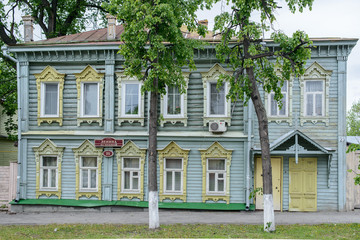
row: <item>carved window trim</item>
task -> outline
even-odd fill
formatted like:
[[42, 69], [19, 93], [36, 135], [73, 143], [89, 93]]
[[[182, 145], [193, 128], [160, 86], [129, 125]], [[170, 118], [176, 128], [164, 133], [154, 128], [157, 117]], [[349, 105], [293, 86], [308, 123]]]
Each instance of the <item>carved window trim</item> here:
[[[184, 201], [182, 202], [186, 202], [187, 192], [187, 173], [188, 155], [190, 151], [191, 150], [181, 148], [180, 146], [173, 141], [161, 150], [158, 150], [159, 163], [160, 169], [160, 189], [159, 198], [161, 202], [165, 199], [169, 199], [173, 201], [177, 199]], [[170, 158], [177, 159], [182, 159], [182, 193], [168, 193], [165, 191], [164, 176], [164, 169], [165, 159], [172, 159]]]
[[[216, 63], [210, 68], [208, 72], [204, 72], [200, 74], [202, 74], [204, 93], [204, 106], [203, 121], [203, 125], [205, 126], [210, 122], [218, 121], [220, 120], [226, 122], [228, 126], [231, 126], [231, 100], [226, 100], [226, 97], [225, 100], [225, 114], [222, 116], [217, 115], [213, 116], [209, 114], [209, 104], [210, 98], [209, 94], [210, 90], [210, 83], [215, 83], [219, 80], [218, 79], [221, 74], [225, 74], [229, 75], [230, 73], [225, 70], [220, 64]], [[224, 81], [225, 87], [225, 97], [228, 93], [228, 83]]]
[[[61, 196], [61, 188], [62, 170], [61, 172], [62, 166], [62, 161], [63, 153], [65, 148], [63, 147], [57, 147], [51, 140], [47, 139], [39, 146], [37, 147], [33, 147], [33, 150], [35, 154], [36, 170], [36, 198], [38, 198], [43, 195], [45, 195], [48, 197], [53, 196], [51, 195], [57, 196], [60, 200]], [[52, 189], [46, 190], [47, 189], [42, 189], [40, 185], [40, 178], [41, 158], [46, 156], [53, 157], [57, 157], [57, 185], [56, 189]]]
[[[37, 122], [39, 127], [42, 122], [47, 122], [49, 125], [53, 122], [58, 122], [60, 127], [62, 126], [63, 120], [63, 96], [64, 82], [65, 74], [60, 73], [54, 68], [50, 66], [46, 66], [42, 72], [38, 74], [34, 74], [36, 79], [37, 95], [38, 110], [37, 117]], [[45, 96], [44, 95], [44, 84], [48, 84], [53, 83], [58, 85], [58, 115], [44, 115], [42, 111]]]
[[[89, 65], [83, 69], [80, 73], [76, 74], [74, 74], [76, 78], [77, 94], [77, 124], [79, 127], [82, 122], [87, 122], [89, 125], [93, 122], [98, 122], [100, 127], [101, 125], [102, 127], [103, 105], [103, 97], [104, 77], [104, 73], [99, 73], [91, 66]], [[82, 110], [83, 91], [83, 87], [84, 83], [97, 83], [98, 85], [98, 115], [96, 116], [83, 116], [82, 114], [83, 108]]]
[[[303, 126], [307, 122], [315, 124], [319, 122], [323, 122], [327, 127], [329, 124], [329, 97], [330, 91], [329, 93], [331, 75], [333, 71], [324, 69], [320, 64], [315, 61], [315, 62], [308, 67], [305, 72], [299, 79], [300, 83], [301, 95], [301, 104], [300, 125]], [[310, 80], [324, 81], [324, 98], [325, 104], [324, 102], [325, 109], [323, 109], [325, 115], [321, 116], [306, 116], [305, 95], [305, 83]]]
[[181, 94], [181, 106], [183, 109], [183, 113], [179, 115], [168, 115], [166, 109], [166, 105], [168, 93], [168, 87], [166, 87], [166, 94], [161, 96], [160, 112], [162, 116], [161, 120], [160, 118], [160, 123], [161, 127], [164, 127], [164, 123], [171, 122], [173, 125], [178, 122], [183, 123], [186, 128], [187, 124], [187, 118], [188, 120], [187, 113], [187, 92], [189, 80], [189, 77], [190, 73], [183, 73], [183, 77], [184, 77], [186, 83], [185, 88], [186, 92], [183, 94]]
[[[135, 122], [139, 122], [143, 127], [144, 125], [144, 94], [141, 93], [142, 82], [137, 79], [138, 78], [128, 76], [126, 75], [122, 72], [123, 73], [116, 73], [118, 86], [118, 124], [120, 127], [123, 122], [128, 122], [131, 124]], [[123, 109], [123, 97], [125, 97], [123, 93], [123, 88], [126, 83], [135, 83], [139, 84], [139, 90], [140, 98], [139, 105], [140, 107], [139, 112], [137, 116], [125, 115], [122, 113]]]
[[[139, 148], [135, 143], [130, 140], [120, 149], [115, 149], [116, 156], [117, 160], [118, 174], [117, 178], [118, 177], [117, 181], [118, 185], [117, 190], [118, 200], [121, 200], [122, 198], [126, 198], [130, 199], [137, 198], [141, 201], [145, 200], [144, 199], [144, 170], [146, 154], [146, 149], [144, 148]], [[134, 158], [135, 157], [140, 159], [140, 190], [138, 193], [126, 192], [122, 190], [122, 169], [123, 163], [122, 165], [123, 158], [127, 158], [126, 157]]]
[[[201, 155], [202, 167], [203, 171], [202, 178], [202, 201], [205, 202], [211, 200], [216, 202], [220, 200], [226, 201], [228, 205], [230, 202], [230, 170], [232, 155], [232, 150], [225, 149], [219, 142], [215, 142], [207, 149], [199, 149]], [[209, 194], [207, 191], [207, 169], [208, 159], [225, 159], [226, 173], [226, 179], [225, 194]]]
[[[72, 149], [74, 153], [75, 159], [75, 171], [76, 175], [75, 190], [75, 196], [77, 201], [80, 197], [88, 197], [86, 198], [97, 197], [99, 201], [100, 199], [101, 201], [102, 189], [101, 181], [102, 171], [102, 156], [103, 148], [95, 148], [95, 147], [89, 140], [85, 140], [79, 147], [75, 148]], [[97, 159], [97, 191], [81, 191], [80, 182], [80, 165], [81, 157], [96, 157]]]

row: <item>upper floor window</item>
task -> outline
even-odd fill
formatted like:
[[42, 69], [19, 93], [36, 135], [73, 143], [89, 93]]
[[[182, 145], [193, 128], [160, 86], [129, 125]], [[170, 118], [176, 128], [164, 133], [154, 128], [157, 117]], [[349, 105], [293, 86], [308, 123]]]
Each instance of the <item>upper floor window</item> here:
[[229, 127], [231, 124], [231, 107], [230, 100], [225, 99], [228, 92], [228, 83], [226, 82], [222, 84], [222, 86], [217, 87], [217, 82], [220, 76], [228, 74], [222, 66], [216, 63], [208, 72], [202, 73], [203, 80], [204, 96], [204, 110], [203, 123], [205, 127], [209, 122], [218, 121], [220, 120], [226, 122]]
[[281, 98], [282, 107], [280, 108], [277, 101], [274, 98], [275, 94], [276, 93], [272, 92], [268, 95], [269, 101], [268, 99], [269, 105], [269, 112], [271, 117], [286, 117], [288, 114], [288, 107], [289, 103], [288, 94], [288, 81], [284, 81], [283, 85], [281, 89], [281, 92], [283, 96], [282, 100]]
[[323, 116], [324, 114], [324, 81], [319, 81], [314, 80], [310, 81], [305, 81], [305, 98], [306, 116]]
[[58, 122], [60, 126], [62, 126], [63, 118], [63, 96], [64, 80], [65, 74], [61, 74], [51, 67], [47, 66], [42, 72], [38, 74], [34, 74], [36, 78], [37, 91], [38, 95], [37, 97], [38, 103], [38, 112], [37, 117], [39, 127], [42, 122], [46, 122], [50, 124], [53, 122]]
[[85, 122], [89, 124], [93, 122], [98, 122], [101, 127], [102, 125], [102, 113], [103, 95], [104, 73], [98, 73], [92, 66], [87, 66], [81, 73], [75, 74], [76, 78], [77, 90], [77, 98], [78, 108], [77, 123], [79, 127], [81, 123]]

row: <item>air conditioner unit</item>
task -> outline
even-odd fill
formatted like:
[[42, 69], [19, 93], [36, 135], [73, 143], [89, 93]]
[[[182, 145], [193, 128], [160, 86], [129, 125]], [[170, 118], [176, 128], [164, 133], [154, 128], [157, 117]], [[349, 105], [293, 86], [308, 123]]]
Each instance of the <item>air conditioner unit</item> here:
[[217, 121], [218, 122], [210, 122], [209, 125], [209, 132], [219, 133], [224, 132], [227, 130], [226, 124], [225, 122], [221, 122]]

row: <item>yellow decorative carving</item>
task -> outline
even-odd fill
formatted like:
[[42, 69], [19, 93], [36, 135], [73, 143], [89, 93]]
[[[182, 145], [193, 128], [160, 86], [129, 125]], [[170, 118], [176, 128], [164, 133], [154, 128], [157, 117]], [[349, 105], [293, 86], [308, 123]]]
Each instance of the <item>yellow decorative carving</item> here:
[[[81, 73], [75, 74], [74, 74], [76, 78], [77, 92], [77, 103], [78, 107], [77, 120], [77, 124], [79, 127], [82, 122], [87, 122], [89, 125], [93, 122], [98, 122], [100, 127], [101, 125], [102, 127], [102, 119], [103, 113], [102, 115], [103, 96], [104, 74], [105, 73], [98, 73], [92, 66], [88, 65]], [[82, 83], [99, 83], [99, 101], [98, 105], [99, 109], [99, 115], [96, 117], [91, 117], [81, 116], [81, 87]]]
[[[212, 66], [208, 72], [202, 72], [203, 85], [204, 91], [204, 108], [203, 121], [203, 125], [206, 127], [207, 123], [219, 120], [223, 120], [228, 124], [226, 125], [231, 126], [231, 101], [229, 100], [224, 100], [226, 101], [225, 110], [225, 115], [223, 116], [210, 116], [210, 114], [208, 111], [208, 83], [213, 82], [217, 82], [218, 78], [219, 80], [220, 75], [229, 75], [233, 74], [231, 72], [227, 72], [220, 64], [216, 63], [213, 67]], [[225, 85], [225, 94], [227, 94], [227, 84], [229, 83], [224, 83]]]
[[[42, 195], [47, 195], [45, 196], [50, 197], [52, 195], [57, 196], [60, 200], [61, 196], [61, 178], [62, 174], [61, 169], [62, 158], [64, 150], [64, 147], [57, 147], [51, 140], [47, 139], [38, 147], [33, 147], [33, 151], [35, 152], [36, 172], [36, 198], [38, 198]], [[56, 156], [57, 158], [57, 169], [58, 173], [57, 184], [56, 190], [45, 190], [40, 188], [40, 160], [42, 156]]]
[[[305, 122], [310, 122], [314, 124], [318, 122], [324, 122], [327, 127], [329, 124], [329, 97], [330, 91], [329, 93], [330, 82], [332, 71], [324, 69], [320, 64], [315, 61], [312, 65], [308, 67], [303, 75], [299, 77], [301, 92], [301, 105], [300, 124], [302, 127]], [[305, 80], [321, 80], [325, 81], [324, 86], [324, 99], [325, 103], [324, 116], [305, 116], [305, 101], [304, 97], [305, 91]]]
[[144, 94], [141, 94], [141, 90], [140, 92], [141, 96], [139, 104], [140, 106], [139, 112], [138, 116], [134, 115], [135, 116], [123, 116], [122, 113], [122, 96], [123, 98], [122, 89], [122, 83], [125, 82], [129, 82], [140, 83], [140, 89], [142, 85], [142, 84], [138, 79], [134, 77], [130, 77], [122, 72], [120, 73], [116, 73], [118, 85], [118, 124], [120, 127], [123, 122], [128, 122], [132, 125], [135, 121], [141, 123], [141, 126], [144, 126]]
[[[160, 169], [160, 192], [159, 197], [161, 202], [165, 199], [169, 199], [173, 201], [176, 199], [179, 199], [186, 203], [187, 189], [187, 173], [188, 155], [190, 150], [183, 149], [173, 141], [172, 140], [165, 148], [161, 150], [158, 150], [159, 163]], [[180, 194], [171, 194], [165, 193], [164, 188], [165, 190], [164, 181], [164, 163], [166, 158], [179, 158], [183, 159], [182, 164], [183, 162], [183, 192]]]
[[[38, 109], [37, 118], [38, 126], [40, 126], [41, 122], [47, 122], [49, 125], [53, 122], [58, 122], [60, 126], [62, 126], [63, 120], [63, 94], [64, 82], [65, 74], [62, 74], [57, 71], [53, 67], [49, 66], [47, 66], [42, 72], [38, 74], [34, 74], [35, 78], [36, 78], [37, 94]], [[59, 113], [57, 117], [50, 117], [42, 116], [41, 111], [41, 83], [58, 83], [59, 85], [59, 107], [58, 111]]]
[[187, 124], [187, 92], [189, 80], [189, 77], [190, 73], [183, 73], [183, 76], [186, 83], [185, 88], [186, 92], [182, 94], [183, 100], [183, 105], [180, 105], [184, 108], [183, 112], [183, 116], [179, 117], [177, 117], [165, 116], [164, 101], [164, 97], [166, 97], [166, 95], [164, 96], [162, 95], [161, 97], [160, 112], [163, 116], [164, 117], [160, 118], [160, 123], [161, 127], [163, 127], [165, 122], [166, 123], [169, 122], [173, 124], [173, 125], [179, 122], [183, 123], [186, 128]]
[[[123, 199], [121, 198], [126, 198], [130, 199], [137, 198], [143, 201], [144, 197], [144, 169], [146, 154], [146, 149], [144, 148], [139, 148], [136, 144], [131, 141], [129, 141], [120, 149], [115, 149], [117, 161], [118, 169], [118, 186], [117, 190], [118, 200]], [[121, 176], [122, 170], [122, 159], [125, 157], [138, 157], [140, 160], [140, 189], [139, 193], [130, 193], [122, 192], [121, 185], [122, 187], [122, 174]]]
[[[205, 202], [209, 200], [216, 201], [223, 200], [227, 202], [228, 205], [230, 202], [230, 168], [231, 164], [232, 152], [234, 150], [228, 150], [223, 147], [220, 143], [216, 142], [214, 142], [208, 149], [202, 150], [200, 149], [202, 165], [203, 169], [202, 182], [203, 180], [202, 193], [202, 201]], [[208, 194], [206, 188], [206, 177], [207, 159], [226, 159], [226, 191], [225, 195], [216, 195]]]
[[[75, 157], [75, 173], [76, 171], [75, 194], [76, 200], [77, 200], [81, 197], [85, 197], [89, 198], [93, 196], [98, 198], [100, 201], [102, 196], [101, 185], [102, 187], [101, 182], [102, 160], [102, 156], [103, 148], [95, 148], [95, 147], [89, 140], [85, 140], [78, 148], [74, 148], [72, 149], [74, 153]], [[86, 192], [80, 191], [80, 158], [83, 157], [97, 157], [98, 176], [98, 187], [97, 191], [91, 192]]]

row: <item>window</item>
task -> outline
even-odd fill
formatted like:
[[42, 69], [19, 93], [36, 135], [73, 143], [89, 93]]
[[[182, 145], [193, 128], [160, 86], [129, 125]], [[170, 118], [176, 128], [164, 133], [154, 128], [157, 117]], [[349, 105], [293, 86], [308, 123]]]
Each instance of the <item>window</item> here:
[[316, 81], [312, 80], [314, 81], [305, 81], [305, 96], [306, 116], [323, 116], [324, 110], [323, 112], [324, 106], [324, 82], [322, 81]]
[[43, 156], [41, 157], [40, 176], [40, 182], [41, 190], [56, 190], [57, 188], [58, 169], [57, 162], [57, 157], [55, 156]]
[[202, 73], [203, 84], [204, 92], [204, 104], [203, 125], [207, 127], [207, 124], [211, 122], [218, 121], [226, 122], [227, 126], [231, 126], [231, 101], [225, 98], [228, 93], [228, 83], [226, 82], [221, 86], [217, 87], [217, 81], [221, 75], [227, 75], [231, 74], [224, 69], [221, 65], [216, 63], [208, 72]]
[[210, 194], [225, 194], [226, 177], [225, 160], [226, 159], [208, 159], [207, 166], [207, 193]]
[[122, 192], [130, 192], [139, 193], [140, 191], [140, 183], [139, 178], [141, 177], [140, 172], [140, 158], [132, 158], [126, 157], [128, 158], [123, 158], [122, 177], [122, 181], [123, 185], [122, 188]]
[[167, 91], [165, 103], [165, 116], [182, 116], [183, 114], [183, 102], [182, 104], [183, 96], [180, 94], [179, 87], [175, 86], [170, 86], [172, 87], [167, 87]]
[[98, 169], [97, 166], [97, 157], [81, 157], [80, 170], [80, 184], [81, 188], [80, 191], [97, 191], [98, 186], [97, 181], [98, 183], [97, 174]]
[[98, 117], [99, 113], [99, 84], [97, 83], [82, 83], [82, 97], [81, 104], [82, 102], [81, 115], [83, 117]]
[[288, 114], [288, 81], [284, 81], [283, 85], [281, 89], [281, 94], [282, 92], [283, 97], [281, 100], [282, 104], [282, 108], [280, 109], [276, 100], [274, 99], [275, 93], [272, 92], [268, 95], [269, 99], [269, 115], [272, 117], [286, 117]]
[[118, 115], [118, 124], [120, 127], [123, 122], [127, 122], [131, 124], [136, 123], [134, 122], [140, 123], [141, 126], [144, 126], [144, 94], [141, 93], [142, 82], [138, 81], [136, 78], [127, 76], [123, 73], [116, 73], [117, 78], [118, 90], [118, 104], [119, 108]]
[[48, 197], [53, 196], [57, 196], [60, 200], [61, 196], [61, 166], [64, 147], [57, 147], [51, 140], [47, 139], [38, 147], [32, 147], [35, 154], [36, 170], [36, 199], [44, 195]]
[[209, 103], [209, 116], [225, 116], [226, 101], [225, 90], [226, 83], [224, 84], [219, 88], [217, 88], [217, 84], [216, 82], [212, 82], [210, 83], [209, 84], [210, 88], [209, 89], [209, 98], [210, 96]]
[[167, 200], [175, 201], [176, 200], [181, 200], [186, 203], [187, 185], [187, 171], [188, 155], [190, 150], [182, 149], [179, 145], [172, 141], [163, 149], [158, 151], [159, 162], [160, 170], [160, 190], [159, 195], [160, 201]]
[[101, 178], [102, 168], [102, 158], [103, 148], [96, 148], [89, 140], [85, 140], [79, 147], [72, 149], [74, 153], [75, 159], [75, 172], [76, 176], [75, 189], [75, 196], [77, 201], [82, 197], [88, 198], [97, 197], [98, 200], [101, 200], [102, 196]]
[[54, 122], [58, 122], [60, 127], [62, 126], [63, 118], [63, 96], [64, 80], [65, 74], [58, 73], [53, 67], [47, 66], [42, 72], [38, 74], [34, 74], [36, 78], [37, 91], [38, 95], [37, 97], [38, 103], [38, 115], [37, 113], [38, 127], [44, 122], [50, 124]]
[[182, 159], [165, 159], [164, 164], [165, 164], [164, 169], [164, 175], [165, 193], [182, 193], [182, 182], [183, 168]]
[[74, 74], [76, 78], [77, 92], [77, 102], [78, 106], [77, 123], [78, 127], [83, 123], [91, 124], [96, 121], [102, 127], [102, 115], [103, 95], [104, 73], [98, 73], [94, 68], [89, 65], [80, 73]]
[[135, 143], [131, 141], [127, 141], [123, 147], [115, 149], [117, 161], [117, 199], [120, 200], [123, 198], [130, 199], [138, 199], [143, 202], [144, 198], [144, 170], [146, 154], [146, 149], [138, 147]]
[[202, 198], [203, 202], [210, 201], [216, 202], [220, 200], [225, 201], [229, 204], [230, 198], [230, 169], [232, 154], [232, 150], [228, 150], [223, 147], [220, 143], [215, 142], [207, 149], [199, 150], [201, 154], [201, 158], [203, 169], [203, 175]]

